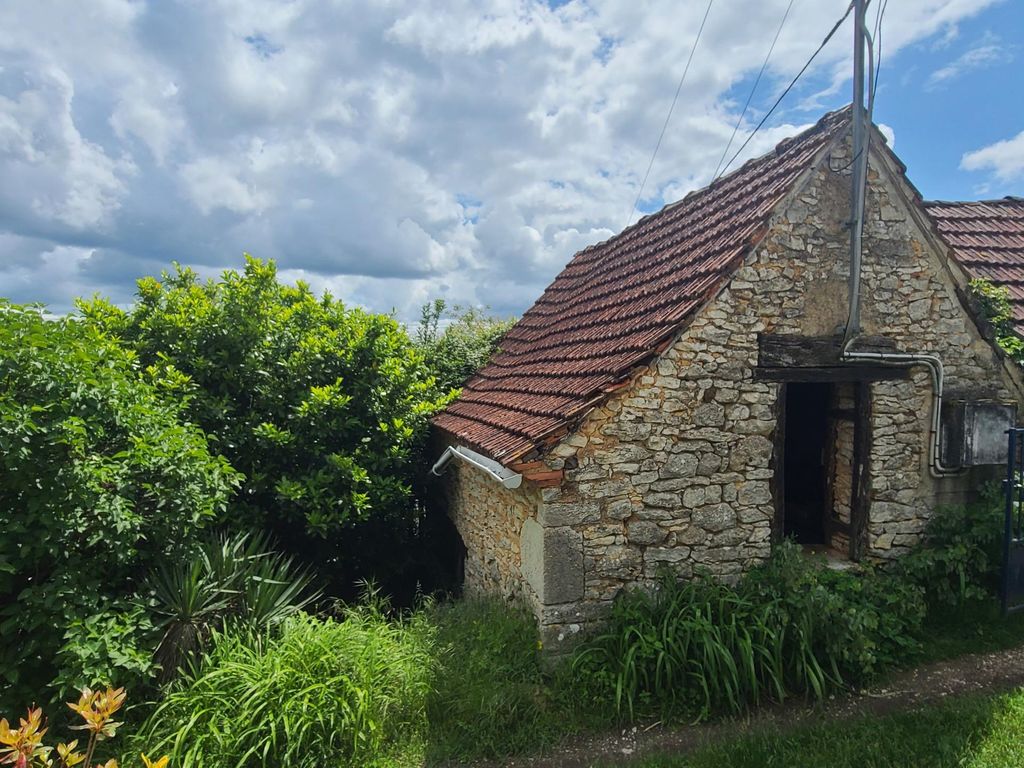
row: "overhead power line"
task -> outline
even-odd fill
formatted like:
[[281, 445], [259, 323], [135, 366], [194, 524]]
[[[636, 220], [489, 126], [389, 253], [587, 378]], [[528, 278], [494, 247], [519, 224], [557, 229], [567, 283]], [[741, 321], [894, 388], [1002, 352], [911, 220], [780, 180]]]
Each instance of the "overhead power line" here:
[[741, 146], [712, 181], [716, 180], [726, 173], [731, 165], [735, 161], [777, 108], [810, 66], [814, 60], [836, 33], [849, 16], [854, 7], [854, 3], [852, 1], [843, 15], [834, 25], [814, 52], [766, 113]]
[[631, 223], [633, 215], [637, 209], [657, 155], [666, 132], [675, 106], [684, 83], [711, 9], [715, 0], [709, 0], [702, 20], [686, 63], [684, 70], [680, 79], [668, 112], [637, 195], [626, 222], [626, 227]]
[[713, 178], [717, 178], [722, 165], [735, 138], [742, 121], [746, 114], [750, 104], [768, 64], [795, 0], [790, 0], [767, 53], [740, 114], [735, 124], [729, 140], [716, 167]]
[[884, 19], [885, 12], [887, 8], [888, 0], [884, 0], [884, 2], [880, 2], [876, 15], [876, 19], [874, 27], [873, 38], [875, 42], [876, 60], [874, 76], [874, 80], [872, 84], [871, 101], [873, 103], [877, 90], [878, 82], [882, 60], [882, 26]]

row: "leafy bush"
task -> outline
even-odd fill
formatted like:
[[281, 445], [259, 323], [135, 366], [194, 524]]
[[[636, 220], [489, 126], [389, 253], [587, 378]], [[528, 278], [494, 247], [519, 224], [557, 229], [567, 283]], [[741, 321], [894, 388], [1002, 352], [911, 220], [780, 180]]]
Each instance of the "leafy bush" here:
[[899, 560], [898, 567], [904, 578], [924, 589], [931, 605], [957, 608], [969, 601], [989, 599], [996, 594], [1002, 561], [1003, 519], [1002, 497], [998, 484], [993, 483], [983, 490], [977, 502], [962, 506], [939, 508], [926, 527], [924, 543]]
[[135, 744], [149, 743], [168, 753], [174, 768], [226, 768], [230, 766], [281, 766], [308, 767], [380, 764], [411, 749], [421, 749], [432, 673], [430, 628], [416, 617], [407, 621], [387, 620], [381, 605], [372, 603], [346, 611], [342, 621], [322, 620], [300, 615], [287, 619], [278, 638], [229, 634], [219, 636], [210, 654], [196, 674], [176, 682], [136, 735]]
[[358, 576], [389, 580], [407, 561], [389, 555], [414, 538], [419, 520], [410, 496], [415, 457], [425, 438], [428, 416], [444, 402], [419, 353], [395, 318], [347, 308], [328, 294], [317, 298], [306, 285], [289, 286], [278, 282], [275, 264], [246, 257], [244, 272], [226, 271], [218, 281], [202, 282], [192, 270], [178, 267], [174, 273], [138, 281], [138, 301], [127, 313], [102, 300], [81, 303], [83, 316], [132, 347], [146, 364], [168, 366], [186, 375], [189, 388], [188, 412], [246, 479], [231, 508], [236, 530], [267, 529], [284, 548], [312, 563], [342, 591]]
[[425, 619], [436, 627], [434, 651], [437, 672], [428, 701], [429, 754], [438, 759], [472, 760], [481, 758], [494, 759], [536, 748], [552, 741], [566, 730], [564, 719], [553, 710], [540, 665], [538, 634], [535, 620], [526, 610], [495, 600], [466, 600], [427, 607]]
[[[817, 657], [827, 661], [833, 684], [864, 684], [880, 671], [904, 661], [918, 651], [917, 635], [926, 613], [923, 589], [901, 578], [890, 569], [862, 564], [858, 570], [836, 570], [806, 556], [800, 547], [789, 541], [775, 547], [769, 561], [751, 571], [738, 588], [754, 602], [774, 602], [783, 612], [782, 621], [807, 624], [808, 631], [800, 630]], [[797, 678], [793, 691], [806, 691]], [[816, 697], [823, 693], [812, 686], [811, 691]]]
[[109, 601], [95, 612], [83, 618], [71, 618], [64, 632], [64, 644], [58, 652], [55, 664], [56, 676], [53, 682], [57, 697], [66, 698], [82, 688], [83, 681], [109, 683], [113, 678], [129, 682], [142, 694], [146, 692], [156, 671], [154, 653], [159, 637], [152, 616], [140, 602], [121, 598]]
[[[495, 351], [501, 338], [514, 324], [514, 319], [501, 319], [489, 316], [478, 308], [449, 307], [443, 299], [437, 299], [422, 308], [420, 321], [415, 337], [416, 344], [423, 353], [428, 367], [436, 378], [442, 392], [461, 388], [467, 379], [483, 366]], [[449, 321], [442, 327], [441, 320]]]
[[629, 591], [616, 602], [608, 628], [581, 647], [572, 664], [579, 687], [595, 699], [613, 705], [618, 716], [707, 717], [718, 711], [735, 712], [766, 699], [779, 701], [795, 693], [819, 698], [843, 684], [859, 683], [916, 648], [915, 635], [925, 614], [920, 590], [885, 573], [833, 571], [807, 559], [796, 545], [787, 542], [775, 548], [767, 564], [754, 569], [734, 587], [703, 576], [681, 582], [666, 573], [657, 592]]
[[191, 560], [180, 563], [162, 563], [149, 575], [144, 590], [153, 597], [153, 612], [158, 618], [163, 635], [155, 654], [167, 680], [187, 661], [194, 660], [214, 631], [243, 631], [262, 632], [280, 625], [285, 619], [300, 612], [319, 596], [311, 587], [313, 576], [293, 563], [292, 558], [273, 552], [268, 536], [262, 534], [220, 535], [205, 541]]
[[99, 681], [134, 680], [149, 673], [138, 655], [105, 633], [124, 624], [133, 610], [127, 600], [137, 587], [140, 572], [155, 562], [183, 557], [193, 546], [202, 527], [221, 513], [238, 477], [223, 458], [212, 455], [203, 432], [183, 419], [182, 378], [164, 369], [141, 370], [134, 357], [93, 326], [71, 319], [46, 319], [38, 309], [15, 306], [0, 299], [0, 506], [4, 511], [4, 526], [0, 541], [0, 689], [4, 707], [38, 699], [56, 683], [66, 690]]

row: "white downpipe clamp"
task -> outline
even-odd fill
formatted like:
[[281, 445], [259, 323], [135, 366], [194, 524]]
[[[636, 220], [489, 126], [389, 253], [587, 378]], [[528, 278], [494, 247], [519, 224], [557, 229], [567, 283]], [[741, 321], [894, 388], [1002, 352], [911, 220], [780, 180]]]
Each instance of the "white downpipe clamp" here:
[[433, 475], [441, 475], [452, 459], [456, 458], [484, 472], [507, 489], [513, 490], [519, 488], [522, 482], [522, 474], [516, 473], [499, 463], [466, 447], [460, 446], [448, 446], [431, 469]]

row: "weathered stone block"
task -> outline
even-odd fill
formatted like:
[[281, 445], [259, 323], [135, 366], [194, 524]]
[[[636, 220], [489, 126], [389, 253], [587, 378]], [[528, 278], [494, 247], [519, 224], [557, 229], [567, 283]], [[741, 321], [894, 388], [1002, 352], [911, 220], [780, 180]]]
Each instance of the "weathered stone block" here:
[[737, 520], [735, 512], [731, 505], [723, 503], [702, 508], [691, 513], [691, 519], [694, 524], [708, 531], [713, 532], [724, 530], [735, 525]]
[[744, 506], [751, 506], [771, 503], [772, 499], [769, 484], [765, 481], [752, 480], [741, 483], [738, 490], [738, 502]]
[[704, 487], [690, 487], [684, 491], [682, 498], [683, 506], [692, 509], [700, 506], [705, 503], [706, 495], [706, 491]]
[[703, 529], [695, 525], [687, 524], [674, 531], [669, 538], [669, 543], [675, 545], [679, 545], [696, 546], [704, 543], [709, 539], [709, 534]]
[[582, 598], [584, 593], [583, 572], [583, 539], [581, 534], [567, 527], [555, 528], [545, 528], [532, 519], [524, 523], [520, 538], [521, 570], [524, 578], [533, 590], [541, 604], [567, 603]]
[[627, 538], [631, 544], [639, 546], [647, 546], [660, 543], [666, 538], [667, 532], [654, 522], [641, 520], [637, 520], [627, 524]]
[[733, 446], [729, 456], [729, 468], [738, 472], [747, 466], [767, 466], [773, 451], [773, 443], [762, 435], [751, 435], [742, 438]]
[[538, 522], [544, 527], [573, 526], [596, 521], [600, 519], [600, 505], [596, 502], [577, 501], [579, 502], [552, 502], [541, 504], [538, 513]]
[[643, 501], [646, 506], [658, 508], [673, 509], [680, 505], [680, 498], [678, 494], [673, 493], [653, 492], [644, 495]]
[[666, 479], [692, 477], [696, 474], [698, 465], [698, 458], [693, 454], [685, 453], [670, 456], [660, 470], [660, 477]]
[[632, 502], [627, 499], [613, 501], [608, 504], [606, 511], [606, 516], [611, 519], [618, 520], [622, 520], [631, 516], [634, 510], [634, 506]]
[[672, 547], [652, 547], [646, 550], [644, 556], [645, 563], [656, 563], [673, 564], [682, 562], [691, 558], [692, 552], [690, 548], [685, 546], [676, 546]]
[[725, 409], [720, 403], [704, 403], [696, 408], [693, 415], [693, 422], [696, 426], [711, 427], [719, 427], [723, 425], [725, 420]]
[[651, 451], [639, 444], [625, 443], [610, 449], [595, 452], [595, 457], [598, 462], [611, 465], [629, 462], [639, 462], [651, 456]]

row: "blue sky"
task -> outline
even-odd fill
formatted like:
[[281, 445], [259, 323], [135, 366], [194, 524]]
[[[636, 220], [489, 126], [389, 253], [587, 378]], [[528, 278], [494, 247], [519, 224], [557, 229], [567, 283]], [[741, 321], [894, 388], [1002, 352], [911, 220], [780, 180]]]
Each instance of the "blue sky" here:
[[[969, 170], [960, 168], [963, 155], [1012, 137], [1024, 129], [1024, 78], [1021, 73], [1024, 60], [1024, 2], [1003, 2], [959, 24], [957, 37], [945, 44], [940, 38], [911, 45], [882, 64], [876, 121], [891, 125], [897, 135], [896, 151], [908, 168], [908, 175], [923, 194], [930, 199], [981, 199], [1024, 194], [1024, 179], [1020, 175], [998, 178], [989, 169]], [[945, 67], [954, 67], [947, 77], [932, 81], [935, 72], [943, 72]]]
[[[121, 303], [131, 302], [135, 279], [181, 261], [210, 276], [240, 264], [242, 251], [277, 260], [284, 279], [305, 281], [355, 304], [413, 319], [419, 305], [437, 296], [510, 314], [523, 312], [577, 249], [608, 237], [624, 226], [706, 5], [675, 0], [393, 0], [375, 3], [352, 0], [90, 0], [87, 13], [67, 0], [6, 0], [0, 4], [0, 295], [66, 312], [75, 296], [101, 293]], [[927, 198], [966, 199], [1021, 194], [1024, 183], [1024, 85], [1019, 74], [1024, 48], [1024, 4], [1017, 0], [891, 0], [886, 11], [876, 121], [892, 132], [911, 179]], [[708, 182], [789, 0], [716, 1], [644, 194], [643, 211], [654, 208]], [[845, 26], [739, 160], [761, 152], [849, 100], [850, 25]], [[847, 0], [796, 0], [739, 136], [742, 140], [846, 7]]]

